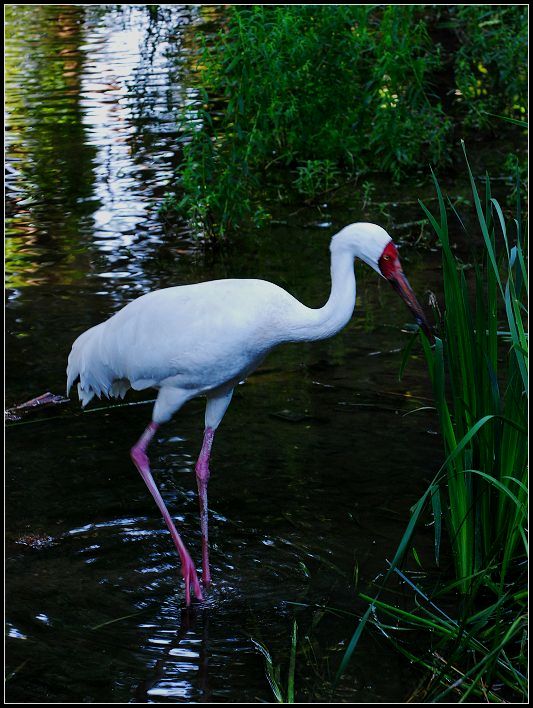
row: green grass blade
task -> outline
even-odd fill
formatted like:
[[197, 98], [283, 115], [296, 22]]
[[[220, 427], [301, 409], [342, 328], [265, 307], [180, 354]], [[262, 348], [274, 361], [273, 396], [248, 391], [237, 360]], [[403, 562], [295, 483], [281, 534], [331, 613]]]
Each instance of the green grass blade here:
[[[360, 620], [346, 650], [336, 675], [334, 685], [336, 685], [345, 671], [349, 663], [361, 637], [366, 624], [373, 609], [373, 604], [370, 604]], [[372, 602], [371, 598], [368, 599]]]
[[294, 693], [295, 673], [296, 659], [297, 637], [297, 624], [295, 619], [293, 626], [291, 645], [291, 649], [289, 669], [287, 696], [287, 703], [294, 703], [295, 691]]
[[434, 520], [434, 536], [435, 558], [436, 564], [438, 567], [440, 560], [440, 551], [442, 532], [442, 511], [440, 493], [439, 487], [437, 486], [431, 496], [432, 507]]

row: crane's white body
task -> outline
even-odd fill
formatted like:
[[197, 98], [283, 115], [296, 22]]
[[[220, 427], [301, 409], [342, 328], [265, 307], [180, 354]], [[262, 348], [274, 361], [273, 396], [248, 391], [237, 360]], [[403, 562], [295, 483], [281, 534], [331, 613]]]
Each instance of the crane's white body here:
[[153, 418], [156, 423], [165, 422], [189, 399], [199, 395], [228, 402], [220, 407], [223, 416], [234, 386], [253, 371], [272, 348], [284, 342], [323, 339], [339, 331], [351, 318], [355, 305], [356, 286], [353, 264], [354, 258], [360, 257], [379, 273], [378, 259], [391, 238], [381, 227], [371, 224], [352, 224], [337, 234], [331, 241], [332, 290], [326, 305], [318, 309], [307, 308], [279, 286], [262, 280], [221, 280], [169, 288], [149, 293], [131, 302], [106, 321], [86, 331], [74, 342], [67, 367], [67, 391], [79, 376], [78, 393], [84, 406], [95, 396], [124, 396], [129, 388], [140, 390], [152, 387], [159, 390]]
[[254, 370], [271, 349], [284, 342], [322, 339], [337, 333], [352, 316], [356, 298], [354, 259], [358, 257], [395, 283], [414, 314], [427, 326], [420, 308], [401, 270], [395, 247], [390, 254], [390, 237], [381, 227], [371, 224], [351, 224], [333, 237], [330, 247], [332, 288], [328, 301], [321, 309], [309, 309], [280, 287], [262, 280], [221, 280], [159, 290], [140, 297], [127, 305], [109, 319], [85, 332], [74, 342], [67, 366], [67, 393], [79, 377], [78, 394], [84, 406], [95, 396], [124, 396], [129, 388], [140, 390], [151, 387], [159, 390], [151, 421], [131, 451], [131, 457], [161, 511], [181, 560], [186, 602], [190, 602], [191, 587], [198, 601], [203, 598], [195, 567], [151, 474], [147, 449], [160, 423], [166, 422], [188, 399], [204, 394], [207, 399], [203, 445], [195, 467], [199, 498], [202, 539], [202, 579], [205, 586], [210, 584], [207, 487], [210, 457], [214, 434], [230, 402], [234, 386]]

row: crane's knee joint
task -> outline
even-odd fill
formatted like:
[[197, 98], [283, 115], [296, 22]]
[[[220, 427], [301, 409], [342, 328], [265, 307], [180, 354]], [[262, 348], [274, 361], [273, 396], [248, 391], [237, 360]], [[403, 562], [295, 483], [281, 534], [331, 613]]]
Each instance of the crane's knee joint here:
[[134, 445], [130, 450], [130, 456], [134, 464], [140, 469], [144, 469], [149, 466], [149, 461], [148, 457], [146, 453], [140, 446]]

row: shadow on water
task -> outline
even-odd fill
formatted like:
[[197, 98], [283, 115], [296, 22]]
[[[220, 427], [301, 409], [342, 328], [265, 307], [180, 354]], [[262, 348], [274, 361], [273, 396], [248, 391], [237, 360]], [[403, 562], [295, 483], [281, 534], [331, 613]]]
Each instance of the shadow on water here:
[[[236, 394], [216, 440], [210, 486], [213, 585], [204, 604], [185, 611], [175, 554], [167, 532], [127, 453], [150, 417], [150, 405], [91, 410], [29, 422], [8, 430], [6, 526], [7, 537], [8, 697], [10, 701], [62, 702], [271, 701], [263, 660], [251, 639], [262, 640], [282, 664], [288, 655], [290, 627], [296, 611], [302, 635], [308, 631], [315, 652], [333, 672], [355, 621], [319, 613], [317, 606], [333, 605], [358, 610], [353, 577], [366, 584], [382, 571], [404, 527], [407, 514], [441, 457], [432, 411], [408, 414], [429, 402], [428, 382], [416, 353], [403, 383], [397, 381], [408, 313], [385, 282], [359, 265], [357, 313], [344, 332], [330, 341], [278, 349]], [[289, 225], [271, 226], [259, 239], [242, 237], [226, 251], [206, 260], [187, 232], [167, 236], [157, 218], [157, 207], [179, 159], [179, 134], [175, 121], [176, 109], [192, 98], [183, 62], [209, 8], [170, 6], [156, 11], [146, 6], [40, 6], [7, 8], [7, 333], [7, 403], [21, 402], [46, 390], [62, 393], [67, 355], [76, 336], [141, 294], [155, 288], [221, 277], [259, 277], [277, 282], [312, 307], [324, 304], [329, 288], [328, 242], [338, 227], [362, 217], [380, 221], [379, 214], [323, 207], [320, 220], [305, 212]], [[195, 400], [161, 430], [152, 451], [153, 471], [192, 552], [198, 556], [200, 541], [194, 471], [203, 425], [203, 401]], [[371, 636], [336, 694], [342, 701], [377, 702], [403, 700], [414, 681], [411, 668]], [[406, 248], [403, 259], [412, 284], [421, 295], [438, 280], [436, 254], [428, 252], [422, 260]], [[327, 699], [327, 678], [313, 664], [298, 662], [297, 694], [308, 700]]]

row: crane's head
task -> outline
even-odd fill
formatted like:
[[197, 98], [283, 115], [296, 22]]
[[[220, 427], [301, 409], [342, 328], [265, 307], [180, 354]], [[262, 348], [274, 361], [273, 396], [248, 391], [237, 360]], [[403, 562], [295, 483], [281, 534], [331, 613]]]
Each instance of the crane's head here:
[[390, 282], [392, 286], [404, 301], [414, 316], [416, 321], [431, 342], [434, 338], [431, 329], [424, 312], [415, 295], [402, 269], [397, 249], [388, 233], [380, 226], [368, 223], [356, 223], [346, 227], [333, 237], [331, 244], [332, 252], [337, 249], [348, 249], [353, 256], [361, 259]]

